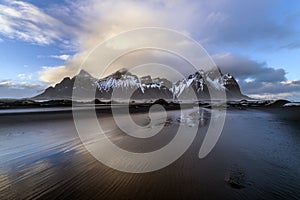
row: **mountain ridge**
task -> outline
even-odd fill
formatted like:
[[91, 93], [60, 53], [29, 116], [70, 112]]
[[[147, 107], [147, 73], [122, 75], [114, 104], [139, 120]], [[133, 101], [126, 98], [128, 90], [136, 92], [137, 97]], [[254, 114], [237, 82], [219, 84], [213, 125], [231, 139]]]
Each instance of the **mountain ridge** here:
[[[56, 84], [54, 87], [50, 86], [42, 93], [32, 98], [35, 99], [72, 99], [73, 89], [79, 89], [81, 96], [76, 98], [85, 98], [87, 94], [96, 90], [95, 94], [95, 98], [102, 99], [110, 99], [114, 90], [118, 90], [123, 94], [132, 94], [131, 99], [156, 99], [160, 98], [169, 99], [174, 99], [184, 97], [189, 98], [187, 94], [193, 90], [199, 100], [204, 99], [210, 99], [209, 91], [222, 91], [226, 93], [228, 99], [235, 99], [237, 100], [250, 98], [242, 94], [238, 83], [232, 75], [228, 74], [222, 74], [219, 68], [219, 73], [205, 72], [202, 70], [197, 71], [186, 78], [173, 83], [167, 79], [158, 77], [153, 79], [150, 75], [139, 77], [131, 73], [126, 69], [121, 69], [104, 78], [97, 79], [84, 70], [82, 70], [75, 76], [71, 78], [66, 76], [61, 82]], [[75, 83], [78, 88], [74, 88], [75, 79], [81, 79]]]

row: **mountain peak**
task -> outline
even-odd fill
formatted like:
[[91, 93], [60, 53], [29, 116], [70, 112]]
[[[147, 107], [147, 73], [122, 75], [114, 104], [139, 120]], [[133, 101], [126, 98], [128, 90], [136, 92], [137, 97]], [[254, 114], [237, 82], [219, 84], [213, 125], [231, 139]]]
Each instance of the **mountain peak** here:
[[91, 74], [90, 74], [86, 71], [83, 69], [79, 70], [81, 71], [76, 75], [76, 77], [80, 76], [81, 77], [91, 77]]
[[123, 68], [117, 71], [111, 75], [109, 75], [116, 79], [118, 79], [122, 78], [123, 75], [131, 75], [131, 73], [127, 71], [129, 70], [125, 68]]

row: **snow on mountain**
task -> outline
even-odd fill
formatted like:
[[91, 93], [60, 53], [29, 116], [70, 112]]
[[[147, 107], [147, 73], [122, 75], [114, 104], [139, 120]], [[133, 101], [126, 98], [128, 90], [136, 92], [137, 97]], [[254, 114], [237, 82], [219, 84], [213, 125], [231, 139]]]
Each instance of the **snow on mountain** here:
[[112, 89], [118, 88], [123, 90], [130, 89], [128, 88], [134, 89], [141, 88], [142, 86], [137, 76], [133, 75], [130, 73], [124, 70], [121, 71], [121, 70], [105, 78], [98, 80], [97, 83], [98, 89], [101, 91], [105, 91], [107, 92], [111, 90]]
[[[104, 78], [98, 80], [85, 71], [83, 70], [77, 75], [71, 79], [67, 77], [53, 87], [49, 87], [41, 94], [35, 97], [35, 99], [56, 99], [58, 98], [63, 99], [68, 98], [66, 99], [72, 98], [73, 89], [79, 90], [80, 98], [91, 92], [95, 92], [95, 98], [111, 98], [112, 92], [116, 89], [126, 93], [133, 90], [132, 98], [143, 99], [153, 99], [158, 98], [175, 99], [181, 97], [189, 98], [192, 91], [200, 99], [210, 99], [209, 90], [218, 91], [225, 91], [229, 99], [236, 99], [247, 98], [246, 96], [242, 95], [238, 84], [234, 77], [228, 74], [224, 74], [213, 72], [205, 72], [201, 70], [191, 75], [186, 79], [181, 80], [174, 83], [164, 78], [153, 78], [150, 76], [139, 77], [130, 73], [126, 69], [122, 69]], [[78, 80], [75, 89], [74, 84], [76, 78]]]
[[121, 69], [113, 74], [97, 81], [97, 84], [99, 91], [103, 92], [104, 91], [109, 92], [114, 89], [120, 89], [123, 91], [130, 89], [136, 90], [137, 89], [141, 90], [142, 93], [145, 93], [145, 90], [150, 88], [154, 89], [155, 88], [159, 89], [161, 88], [161, 84], [153, 82], [151, 76], [145, 76], [140, 78], [140, 79], [135, 75], [132, 74], [125, 69]]
[[218, 72], [205, 72], [201, 70], [191, 75], [186, 79], [181, 80], [174, 84], [171, 89], [173, 96], [178, 98], [186, 95], [193, 90], [198, 98], [209, 98], [209, 90], [216, 91], [222, 91], [226, 92], [228, 98], [238, 98], [245, 97], [241, 92], [238, 84], [234, 77], [228, 74], [223, 75], [220, 71]]

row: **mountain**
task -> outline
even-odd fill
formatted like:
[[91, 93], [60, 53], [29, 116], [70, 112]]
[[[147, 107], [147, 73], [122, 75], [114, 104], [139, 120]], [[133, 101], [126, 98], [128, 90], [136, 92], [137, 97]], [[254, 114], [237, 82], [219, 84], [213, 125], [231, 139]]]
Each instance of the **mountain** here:
[[125, 69], [121, 69], [111, 75], [97, 81], [96, 83], [98, 87], [96, 94], [96, 96], [101, 98], [105, 97], [110, 99], [113, 91], [116, 98], [117, 97], [122, 98], [122, 96], [126, 96], [130, 95], [131, 99], [152, 99], [163, 98], [170, 99], [172, 98], [172, 94], [168, 87], [167, 87], [161, 83], [160, 84], [158, 79], [152, 80], [151, 76], [147, 76], [139, 78], [135, 75], [132, 74]]
[[[125, 69], [122, 69], [104, 78], [98, 80], [82, 69], [80, 73], [72, 78], [65, 78], [59, 83], [52, 87], [47, 88], [43, 93], [33, 98], [34, 99], [71, 99], [72, 97], [73, 88], [79, 90], [81, 95], [76, 98], [83, 99], [86, 97], [88, 93], [96, 90], [95, 97], [101, 99], [110, 99], [113, 94], [115, 98], [123, 98], [127, 96], [132, 99], [145, 99], [145, 100], [162, 98], [165, 99], [177, 99], [175, 98], [189, 99], [190, 92], [194, 91], [198, 99], [210, 99], [209, 91], [216, 92], [225, 91], [228, 99], [243, 99], [248, 97], [242, 94], [238, 84], [234, 77], [228, 74], [222, 74], [220, 70], [219, 73], [213, 72], [205, 72], [201, 70], [194, 73], [187, 78], [174, 83], [164, 78], [153, 78], [150, 76], [139, 77], [129, 72]], [[73, 87], [76, 79], [78, 80], [76, 88]]]
[[242, 94], [239, 86], [237, 82], [234, 77], [228, 74], [223, 75], [220, 70], [218, 74], [212, 73], [206, 73], [201, 70], [191, 75], [186, 79], [176, 82], [173, 86], [171, 90], [174, 96], [177, 97], [183, 96], [188, 98], [191, 90], [195, 91], [198, 99], [210, 99], [209, 91], [216, 92], [221, 91], [225, 91], [228, 99], [234, 99], [249, 98]]
[[[81, 70], [80, 73], [72, 78], [67, 77], [63, 79], [60, 83], [57, 84], [53, 87], [51, 86], [47, 88], [44, 92], [32, 98], [36, 100], [58, 99], [71, 99], [72, 97], [73, 89], [80, 89], [82, 96], [78, 97], [83, 99], [86, 95], [92, 88], [96, 87], [96, 83], [97, 79], [93, 77], [87, 72], [85, 70]], [[78, 84], [79, 82], [78, 87], [81, 87], [79, 88], [74, 88], [74, 84], [76, 79], [79, 79]]]

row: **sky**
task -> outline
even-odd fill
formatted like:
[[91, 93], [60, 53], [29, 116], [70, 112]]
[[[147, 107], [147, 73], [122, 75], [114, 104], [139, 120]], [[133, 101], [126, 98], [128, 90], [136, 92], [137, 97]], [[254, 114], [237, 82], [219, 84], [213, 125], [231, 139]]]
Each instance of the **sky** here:
[[282, 98], [291, 100], [300, 101], [300, 68], [299, 64], [300, 46], [300, 1], [268, 0], [261, 1], [257, 0], [246, 1], [234, 0], [164, 0], [147, 0], [143, 1], [133, 0], [50, 0], [37, 1], [31, 0], [24, 1], [0, 0], [0, 98], [12, 98], [31, 97], [41, 92], [49, 86], [59, 82], [66, 76], [74, 76], [86, 55], [99, 43], [122, 32], [141, 27], [159, 27], [173, 29], [183, 33], [194, 39], [204, 47], [224, 73], [231, 73], [238, 81], [244, 94], [257, 98], [275, 99]]

